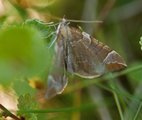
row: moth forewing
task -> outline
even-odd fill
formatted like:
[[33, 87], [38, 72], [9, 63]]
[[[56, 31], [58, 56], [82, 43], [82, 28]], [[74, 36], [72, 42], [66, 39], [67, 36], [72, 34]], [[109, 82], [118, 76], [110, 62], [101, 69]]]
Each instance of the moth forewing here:
[[[56, 42], [55, 49], [55, 55], [53, 61], [54, 65], [53, 63], [53, 68], [50, 73], [48, 77], [47, 85], [47, 89], [45, 97], [47, 98], [45, 99], [49, 99], [57, 95], [57, 94], [61, 94], [64, 89], [67, 85], [68, 81], [68, 78], [66, 77], [64, 65], [64, 61], [62, 51], [63, 53], [63, 48], [62, 43], [61, 43], [57, 45], [57, 44]], [[61, 40], [60, 42], [62, 42]]]
[[111, 71], [116, 71], [124, 68], [127, 67], [127, 66], [124, 60], [116, 51], [112, 50], [111, 53], [110, 51], [106, 57], [103, 62], [105, 63], [108, 70]]
[[103, 74], [108, 71], [113, 71], [127, 67], [126, 66], [126, 64], [122, 57], [116, 52], [110, 48], [106, 45], [92, 37], [88, 34], [86, 32], [82, 32], [78, 29], [71, 27], [70, 28], [64, 19], [60, 26], [59, 32], [60, 36], [60, 39], [58, 40], [63, 40], [64, 48], [64, 55], [65, 63], [67, 67], [67, 71], [73, 73], [82, 77], [89, 78], [97, 77]]
[[[127, 66], [125, 62], [121, 56], [115, 51], [106, 45], [92, 37], [88, 34], [86, 32], [82, 32], [78, 29], [69, 26], [65, 19], [63, 19], [61, 23], [59, 25], [56, 32], [57, 33], [56, 48], [55, 70], [58, 73], [53, 73], [49, 78], [48, 88], [47, 92], [50, 93], [50, 96], [55, 96], [55, 95], [60, 93], [63, 91], [67, 84], [67, 77], [65, 77], [65, 70], [70, 73], [72, 73], [84, 78], [95, 78], [100, 76], [106, 72], [111, 71], [113, 71], [125, 68]], [[59, 71], [62, 70], [59, 68], [62, 68], [63, 72]]]

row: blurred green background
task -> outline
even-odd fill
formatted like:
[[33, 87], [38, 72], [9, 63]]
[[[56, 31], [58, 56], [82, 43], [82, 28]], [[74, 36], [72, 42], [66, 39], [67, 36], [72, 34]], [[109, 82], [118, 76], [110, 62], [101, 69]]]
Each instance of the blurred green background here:
[[[142, 58], [141, 47], [139, 43], [142, 32], [142, 0], [0, 0], [0, 29], [1, 27], [0, 36], [0, 80], [1, 86], [5, 86], [9, 89], [13, 88], [18, 96], [29, 92], [32, 96], [36, 96], [34, 100], [38, 102], [40, 111], [37, 115], [37, 120], [115, 120], [141, 120], [142, 118], [141, 112], [142, 102], [142, 61], [141, 63]], [[128, 66], [126, 70], [117, 73], [106, 75], [108, 77], [103, 77], [91, 80], [82, 79], [78, 77], [70, 78], [68, 86], [62, 94], [57, 96], [50, 100], [46, 100], [43, 95], [45, 91], [43, 90], [42, 82], [44, 82], [46, 88], [46, 80], [51, 63], [54, 52], [47, 49], [49, 42], [53, 40], [54, 36], [55, 35], [47, 37], [51, 33], [56, 31], [56, 25], [51, 26], [44, 23], [52, 22], [59, 23], [64, 16], [67, 19], [78, 20], [82, 20], [87, 22], [71, 22], [70, 24], [75, 27], [80, 26], [85, 31], [112, 48], [123, 56]], [[40, 21], [44, 21], [43, 24], [38, 21], [32, 24], [24, 22], [30, 18], [32, 23], [35, 19], [39, 19]], [[92, 24], [86, 21], [97, 21]], [[45, 113], [42, 113], [43, 108], [47, 110]], [[101, 23], [97, 23], [98, 20], [103, 22]], [[0, 102], [2, 105], [2, 101], [0, 98]], [[20, 27], [24, 25], [24, 27]]]

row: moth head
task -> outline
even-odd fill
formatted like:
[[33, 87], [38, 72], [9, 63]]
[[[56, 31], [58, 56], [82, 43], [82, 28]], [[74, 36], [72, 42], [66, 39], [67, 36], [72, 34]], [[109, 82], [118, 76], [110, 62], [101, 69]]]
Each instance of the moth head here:
[[53, 44], [56, 40], [57, 40], [60, 35], [66, 35], [61, 33], [66, 33], [67, 26], [69, 30], [68, 24], [70, 23], [68, 22], [67, 21], [67, 20], [63, 18], [61, 22], [59, 24], [56, 31], [56, 36], [53, 41], [49, 46], [49, 49]]
[[64, 17], [61, 22], [59, 24], [56, 32], [57, 36], [59, 35], [63, 35], [65, 37], [67, 34], [70, 28], [68, 27], [69, 23]]

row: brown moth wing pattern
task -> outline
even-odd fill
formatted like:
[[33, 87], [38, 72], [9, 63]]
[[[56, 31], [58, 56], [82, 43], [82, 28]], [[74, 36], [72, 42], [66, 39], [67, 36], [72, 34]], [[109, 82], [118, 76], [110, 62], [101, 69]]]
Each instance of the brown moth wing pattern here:
[[123, 59], [118, 53], [111, 49], [106, 45], [105, 45], [89, 35], [88, 33], [82, 32], [77, 29], [68, 26], [68, 25], [65, 20], [60, 24], [60, 27], [58, 33], [58, 42], [62, 39], [64, 48], [63, 46], [64, 51], [63, 51], [65, 62], [66, 67], [67, 71], [78, 75], [85, 78], [94, 78], [99, 76], [103, 74], [108, 71], [113, 71], [121, 69], [125, 67], [126, 67], [126, 65]]
[[48, 99], [55, 96], [56, 95], [62, 93], [62, 92], [66, 86], [68, 81], [66, 76], [65, 75], [65, 70], [68, 72], [75, 74], [84, 78], [93, 78], [101, 76], [103, 74], [108, 71], [113, 71], [121, 69], [126, 67], [127, 66], [123, 59], [118, 53], [111, 49], [106, 45], [100, 42], [88, 34], [77, 29], [72, 27], [69, 27], [68, 24], [64, 18], [60, 24], [59, 24], [56, 32], [57, 36], [57, 41], [55, 46], [55, 50], [56, 56], [55, 54], [53, 69], [51, 73], [48, 77], [48, 86], [46, 94], [46, 98]]
[[49, 99], [57, 95], [57, 94], [61, 94], [65, 87], [67, 86], [68, 80], [65, 74], [64, 69], [65, 71], [64, 64], [64, 60], [62, 52], [63, 54], [63, 45], [61, 40], [59, 43], [58, 41], [58, 46], [56, 42], [55, 47], [55, 55], [53, 61], [53, 68], [50, 73], [48, 77], [47, 89], [45, 97], [47, 99]]

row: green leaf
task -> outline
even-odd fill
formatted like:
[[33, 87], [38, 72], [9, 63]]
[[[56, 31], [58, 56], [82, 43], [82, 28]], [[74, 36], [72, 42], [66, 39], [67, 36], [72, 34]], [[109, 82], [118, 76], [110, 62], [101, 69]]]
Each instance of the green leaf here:
[[14, 81], [12, 85], [13, 89], [15, 90], [17, 95], [19, 96], [25, 94], [25, 93], [29, 93], [33, 95], [33, 97], [36, 93], [37, 92], [35, 88], [33, 88], [29, 85], [29, 81], [25, 79], [17, 79], [19, 80], [14, 80]]
[[48, 62], [47, 60], [48, 71], [46, 71], [46, 75], [47, 75], [51, 68], [54, 63], [52, 63], [53, 61], [54, 51], [55, 53], [54, 49], [54, 45], [55, 41], [54, 42], [56, 35], [55, 33], [56, 29], [56, 25], [58, 25], [52, 22], [48, 23], [46, 23], [37, 19], [29, 19], [25, 21], [23, 25], [26, 26], [30, 27], [29, 26], [39, 31], [41, 36], [46, 42], [46, 44], [49, 49], [47, 51], [48, 57], [47, 55]]
[[40, 75], [41, 73], [47, 69], [48, 54], [48, 50], [45, 43], [41, 37], [40, 33], [36, 30], [28, 27], [11, 27], [13, 28], [9, 28], [0, 31], [0, 79], [2, 84], [7, 84], [11, 82], [11, 80], [12, 80], [19, 77], [28, 77]]
[[26, 95], [21, 95], [18, 100], [18, 105], [17, 105], [19, 110], [18, 115], [25, 118], [27, 120], [37, 120], [37, 115], [34, 113], [29, 113], [31, 112], [27, 113], [26, 111], [33, 109], [37, 109], [37, 103], [33, 101], [35, 101], [31, 96], [30, 94], [24, 94]]

